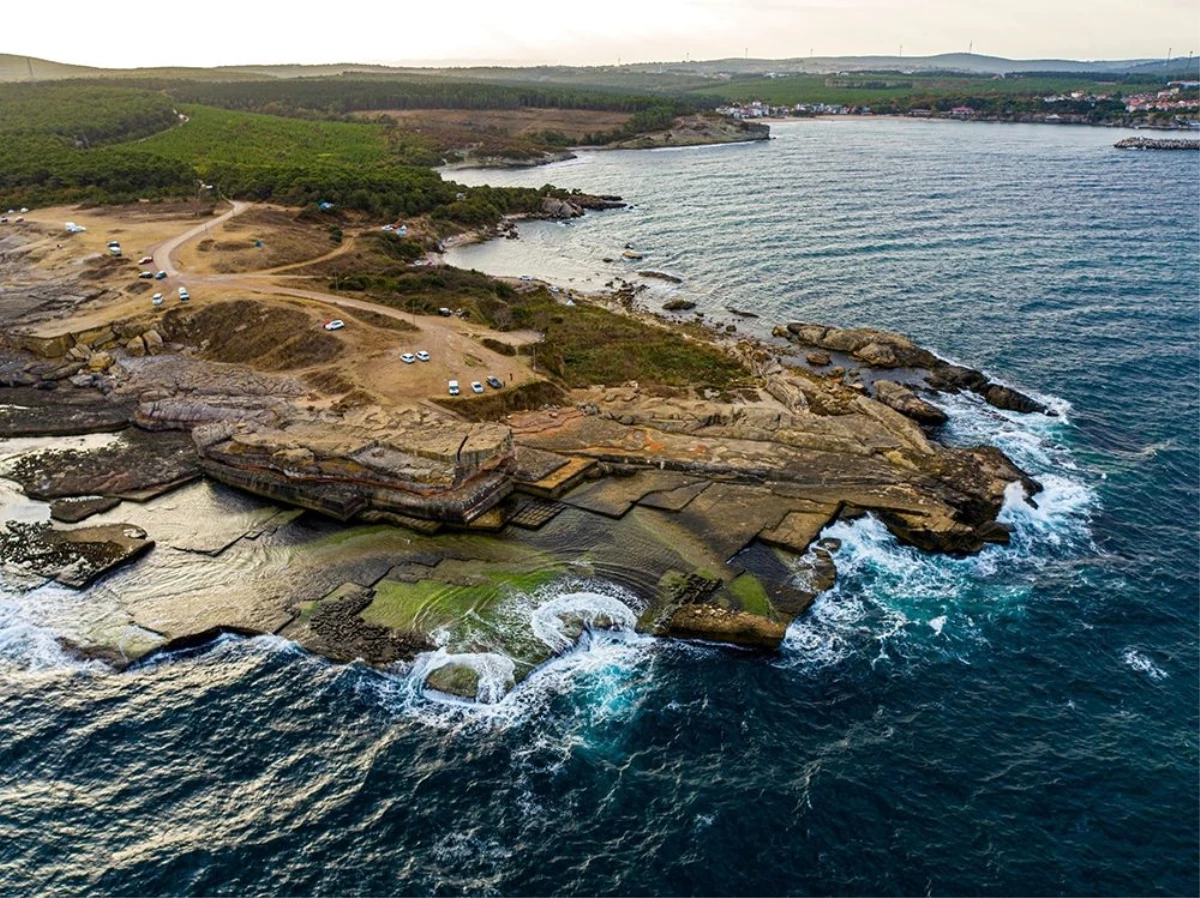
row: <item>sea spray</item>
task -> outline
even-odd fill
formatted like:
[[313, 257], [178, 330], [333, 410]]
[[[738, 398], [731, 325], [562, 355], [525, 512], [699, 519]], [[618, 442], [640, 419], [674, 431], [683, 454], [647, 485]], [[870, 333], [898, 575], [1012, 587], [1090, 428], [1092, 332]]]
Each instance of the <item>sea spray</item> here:
[[611, 596], [595, 592], [570, 592], [556, 597], [537, 606], [531, 615], [530, 622], [534, 635], [558, 655], [565, 652], [594, 629], [633, 631], [636, 624], [636, 614], [627, 604]]
[[1030, 498], [1018, 482], [1007, 487], [998, 520], [1012, 528], [1008, 546], [989, 546], [978, 554], [960, 558], [926, 553], [899, 543], [879, 520], [869, 515], [856, 521], [835, 523], [822, 533], [841, 542], [836, 558], [838, 583], [815, 602], [809, 614], [793, 622], [783, 644], [783, 664], [818, 668], [840, 664], [853, 652], [864, 652], [878, 661], [894, 646], [904, 653], [921, 652], [940, 638], [944, 643], [934, 650], [966, 658], [987, 640], [980, 623], [1008, 606], [1026, 601], [1041, 568], [1065, 558], [1095, 553], [1090, 526], [1098, 503], [1097, 494], [1063, 441], [1070, 427], [1067, 402], [1051, 396], [1038, 397], [1060, 413], [1058, 418], [996, 410], [971, 394], [936, 396], [936, 402], [951, 416], [941, 435], [950, 444], [963, 445], [996, 444], [1043, 485], [1040, 493]]

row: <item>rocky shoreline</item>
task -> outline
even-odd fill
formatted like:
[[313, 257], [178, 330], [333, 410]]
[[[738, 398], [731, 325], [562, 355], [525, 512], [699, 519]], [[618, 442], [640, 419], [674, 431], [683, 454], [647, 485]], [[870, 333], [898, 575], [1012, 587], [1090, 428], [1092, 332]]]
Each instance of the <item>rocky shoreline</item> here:
[[[5, 566], [80, 587], [148, 554], [159, 535], [119, 521], [122, 502], [144, 502], [201, 478], [345, 525], [352, 558], [334, 562], [317, 550], [270, 599], [245, 596], [235, 610], [205, 612], [163, 597], [153, 601], [153, 618], [131, 617], [156, 635], [145, 647], [179, 644], [205, 632], [278, 632], [329, 658], [384, 664], [410, 660], [446, 631], [457, 652], [489, 652], [513, 659], [515, 683], [555, 653], [544, 644], [456, 629], [503, 614], [505, 595], [583, 572], [620, 584], [644, 601], [635, 626], [646, 633], [773, 651], [793, 619], [836, 579], [837, 546], [820, 535], [833, 522], [873, 514], [900, 540], [930, 552], [969, 554], [1010, 539], [998, 516], [1013, 484], [1032, 497], [1041, 487], [994, 447], [946, 447], [935, 438], [947, 415], [931, 401], [938, 393], [971, 392], [998, 409], [1053, 415], [1045, 405], [974, 370], [950, 364], [900, 334], [803, 323], [779, 325], [772, 340], [689, 336], [721, 348], [746, 372], [740, 386], [723, 392], [671, 389], [630, 382], [576, 388], [538, 377], [537, 404], [466, 397], [445, 409], [427, 402], [401, 408], [349, 392], [336, 402], [313, 401], [312, 380], [221, 361], [223, 335], [198, 328], [203, 310], [167, 314], [155, 328], [125, 318], [78, 329], [9, 323], [0, 363], [0, 433], [9, 436], [101, 435], [94, 447], [24, 453], [6, 474], [33, 500], [54, 501], [53, 520], [72, 523], [102, 514], [104, 526], [81, 530], [7, 523], [4, 538], [34, 547]], [[238, 540], [272, 527], [296, 528], [307, 518], [267, 508], [260, 522], [219, 538], [165, 537], [169, 547], [219, 555]], [[459, 664], [436, 677], [442, 692], [483, 688]], [[576, 635], [618, 623], [603, 615], [561, 624]], [[111, 656], [102, 641], [75, 641], [78, 650]], [[679, 326], [631, 313], [648, 329]], [[245, 315], [263, 311], [243, 302]]]

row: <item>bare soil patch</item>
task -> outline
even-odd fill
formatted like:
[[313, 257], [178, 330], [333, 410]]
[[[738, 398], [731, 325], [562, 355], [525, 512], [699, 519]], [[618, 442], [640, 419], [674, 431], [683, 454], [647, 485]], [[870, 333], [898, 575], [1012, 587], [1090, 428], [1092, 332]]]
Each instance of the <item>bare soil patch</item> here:
[[181, 269], [199, 274], [228, 274], [261, 271], [317, 259], [339, 248], [339, 241], [332, 238], [331, 223], [306, 222], [298, 218], [296, 212], [268, 207], [256, 207], [218, 226], [199, 240], [184, 246], [177, 252]]
[[362, 113], [362, 117], [388, 116], [409, 129], [428, 129], [434, 132], [455, 131], [479, 134], [496, 132], [515, 137], [537, 134], [544, 131], [557, 131], [576, 141], [588, 134], [615, 130], [623, 126], [632, 116], [628, 113], [605, 111], [558, 109], [468, 110], [456, 109], [426, 109], [422, 110], [378, 110]]
[[208, 360], [251, 365], [262, 370], [291, 370], [331, 362], [343, 353], [343, 342], [333, 334], [314, 327], [313, 316], [299, 310], [250, 300], [234, 300], [187, 309], [176, 307], [163, 315], [162, 324], [167, 339], [197, 347]]

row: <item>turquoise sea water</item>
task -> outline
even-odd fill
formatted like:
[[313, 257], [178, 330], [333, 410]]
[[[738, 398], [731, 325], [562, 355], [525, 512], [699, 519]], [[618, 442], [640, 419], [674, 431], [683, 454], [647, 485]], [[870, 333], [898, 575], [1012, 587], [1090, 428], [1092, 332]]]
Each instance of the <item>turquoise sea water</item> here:
[[888, 327], [1048, 400], [1064, 414], [1056, 420], [1001, 413], [963, 397], [948, 398], [949, 440], [997, 443], [1047, 486], [1036, 509], [1015, 500], [1005, 510], [1015, 542], [967, 559], [934, 558], [899, 546], [873, 520], [838, 526], [840, 581], [792, 631], [775, 659], [621, 634], [589, 645], [551, 664], [496, 705], [472, 708], [429, 700], [406, 674], [325, 663], [276, 638], [228, 639], [118, 674], [64, 657], [30, 599], [0, 594], [0, 891], [106, 894], [380, 893], [629, 894], [1196, 894], [1200, 884], [1198, 561], [1200, 510], [1200, 182], [1196, 154], [1114, 151], [1112, 130], [848, 120], [777, 125], [771, 143], [674, 151], [596, 153], [536, 171], [454, 173], [459, 181], [563, 186], [624, 195], [634, 208], [521, 228], [522, 238], [457, 251], [451, 260], [500, 274], [541, 275], [569, 287], [632, 274], [634, 263], [603, 263], [630, 242], [647, 256], [640, 264], [684, 277], [677, 290], [718, 319], [727, 305], [758, 312], [761, 330], [786, 319]]

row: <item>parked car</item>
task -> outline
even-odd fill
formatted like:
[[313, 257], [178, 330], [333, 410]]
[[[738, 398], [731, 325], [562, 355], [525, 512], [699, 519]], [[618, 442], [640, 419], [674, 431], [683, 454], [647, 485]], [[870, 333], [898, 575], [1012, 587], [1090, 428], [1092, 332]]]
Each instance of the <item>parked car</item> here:
[[153, 279], [155, 276], [154, 272], [150, 271], [141, 271], [138, 276], [141, 279]]
[[479, 394], [483, 393], [484, 391], [483, 385], [480, 382], [476, 381], [471, 383], [471, 387], [474, 393]]
[[489, 375], [486, 379], [487, 384], [494, 389], [501, 389], [502, 385], [501, 381], [494, 375]]
[[152, 302], [154, 306], [161, 306], [163, 303], [163, 293], [155, 293], [152, 298]]
[[145, 265], [150, 264], [154, 261], [152, 256], [145, 256], [138, 260], [138, 265]]
[[190, 300], [190, 296], [187, 290], [183, 288], [180, 288], [179, 293], [179, 299], [181, 303], [185, 303]]
[[454, 314], [452, 310], [448, 308], [443, 307], [438, 309], [438, 314], [443, 317], [450, 317]]
[[326, 331], [333, 331], [342, 329], [346, 326], [342, 319], [332, 319], [332, 320], [325, 322], [323, 326]]
[[403, 362], [407, 364], [412, 364], [416, 361], [416, 357], [411, 353], [406, 352], [400, 357]]
[[164, 270], [160, 270], [154, 275], [155, 279], [160, 280], [164, 280], [167, 276], [167, 272]]
[[460, 394], [459, 383], [455, 380], [449, 380], [448, 385], [449, 395], [453, 396], [457, 396]]
[[428, 352], [421, 350], [416, 353], [416, 359], [425, 362], [430, 362], [430, 356]]

